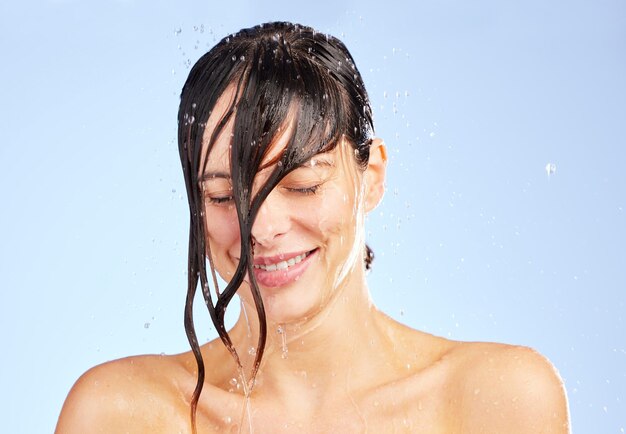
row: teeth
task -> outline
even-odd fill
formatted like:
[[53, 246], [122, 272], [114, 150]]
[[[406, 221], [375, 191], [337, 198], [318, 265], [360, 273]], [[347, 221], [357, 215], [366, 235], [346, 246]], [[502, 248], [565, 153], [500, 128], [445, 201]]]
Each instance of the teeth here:
[[254, 268], [263, 269], [261, 270], [270, 271], [285, 270], [294, 265], [300, 262], [307, 257], [308, 253], [304, 253], [288, 260], [280, 262], [276, 264], [264, 265], [254, 265]]

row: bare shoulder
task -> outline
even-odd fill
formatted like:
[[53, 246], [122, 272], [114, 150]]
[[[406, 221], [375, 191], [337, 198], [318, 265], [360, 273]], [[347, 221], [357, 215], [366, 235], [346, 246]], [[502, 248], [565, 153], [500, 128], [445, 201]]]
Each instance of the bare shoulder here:
[[462, 432], [552, 433], [569, 433], [569, 419], [566, 396], [561, 378], [553, 365], [543, 356], [531, 348], [490, 343], [460, 343], [452, 348], [448, 356], [453, 367], [451, 371], [451, 388], [456, 406], [457, 420], [463, 421]]
[[57, 434], [73, 433], [164, 432], [174, 424], [179, 427], [188, 425], [188, 404], [185, 402], [188, 372], [185, 364], [179, 356], [136, 356], [108, 362], [90, 369], [79, 378], [71, 390], [64, 404], [56, 429]]

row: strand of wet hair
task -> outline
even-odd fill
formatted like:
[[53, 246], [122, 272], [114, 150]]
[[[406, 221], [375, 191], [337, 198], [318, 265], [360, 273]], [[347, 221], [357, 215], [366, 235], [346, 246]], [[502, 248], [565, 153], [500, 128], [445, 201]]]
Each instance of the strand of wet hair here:
[[[219, 320], [215, 310], [209, 288], [206, 270], [205, 251], [209, 259], [212, 278], [217, 297], [220, 298], [219, 287], [210, 250], [210, 246], [204, 239], [205, 228], [203, 211], [198, 212], [198, 206], [203, 203], [200, 185], [188, 185], [188, 193], [192, 207], [190, 226], [188, 280], [188, 288], [185, 306], [184, 324], [187, 337], [194, 355], [198, 371], [197, 381], [191, 399], [190, 406], [192, 433], [197, 434], [197, 407], [204, 384], [205, 376], [205, 366], [198, 341], [193, 318], [193, 308], [197, 285], [199, 278], [201, 285], [201, 291], [211, 318], [223, 342], [233, 355], [239, 367], [241, 366], [238, 356], [225, 330], [222, 317], [222, 328], [218, 326]], [[212, 135], [210, 145], [226, 124], [229, 116], [224, 117]], [[191, 133], [195, 119], [192, 116], [187, 132], [187, 146], [191, 145]], [[188, 158], [187, 168], [190, 172], [189, 180], [195, 179], [194, 173], [198, 173], [197, 168], [190, 167], [192, 159]], [[232, 114], [232, 105], [228, 114]], [[195, 147], [197, 151], [203, 147]]]

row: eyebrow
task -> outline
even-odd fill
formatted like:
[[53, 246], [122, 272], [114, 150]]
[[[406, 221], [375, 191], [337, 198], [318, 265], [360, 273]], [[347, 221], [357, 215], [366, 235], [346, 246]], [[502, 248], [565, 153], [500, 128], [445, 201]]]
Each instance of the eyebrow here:
[[[330, 160], [323, 157], [313, 157], [306, 162], [296, 167], [296, 169], [301, 168], [326, 167], [335, 167], [334, 162]], [[229, 173], [221, 171], [211, 171], [204, 174], [200, 177], [199, 182], [208, 181], [214, 179], [222, 179], [231, 180], [231, 177]], [[315, 164], [311, 163], [315, 160]]]
[[231, 178], [230, 174], [223, 172], [216, 171], [214, 172], [208, 172], [204, 174], [200, 177], [199, 181], [206, 181], [214, 179], [223, 179], [230, 180]]

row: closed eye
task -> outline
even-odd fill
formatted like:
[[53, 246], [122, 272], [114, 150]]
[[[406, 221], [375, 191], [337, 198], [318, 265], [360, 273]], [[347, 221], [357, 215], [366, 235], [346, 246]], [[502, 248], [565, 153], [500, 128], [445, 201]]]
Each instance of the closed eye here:
[[321, 185], [322, 184], [317, 184], [312, 186], [306, 187], [285, 187], [286, 190], [293, 193], [297, 193], [307, 195], [312, 195], [316, 193]]
[[232, 196], [228, 196], [212, 197], [209, 196], [208, 199], [210, 203], [219, 205], [221, 204], [225, 204], [230, 202], [234, 199], [233, 198]]

